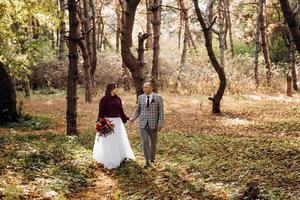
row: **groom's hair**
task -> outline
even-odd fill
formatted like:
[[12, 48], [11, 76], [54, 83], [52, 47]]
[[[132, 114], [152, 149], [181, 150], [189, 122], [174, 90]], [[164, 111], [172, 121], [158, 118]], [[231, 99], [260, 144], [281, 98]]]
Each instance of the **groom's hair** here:
[[153, 86], [151, 82], [152, 81], [146, 81], [145, 80], [144, 85], [147, 84], [149, 84], [152, 88]]

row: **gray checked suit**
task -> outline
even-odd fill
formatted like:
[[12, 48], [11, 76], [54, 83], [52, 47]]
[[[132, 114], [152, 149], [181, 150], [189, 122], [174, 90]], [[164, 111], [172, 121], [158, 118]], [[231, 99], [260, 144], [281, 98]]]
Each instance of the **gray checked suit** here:
[[154, 161], [155, 159], [156, 148], [157, 132], [157, 128], [163, 126], [164, 118], [164, 114], [163, 99], [159, 94], [155, 93], [153, 93], [152, 99], [148, 108], [147, 105], [147, 95], [143, 94], [138, 97], [138, 102], [137, 107], [132, 117], [131, 118], [134, 122], [139, 116], [139, 125], [142, 139], [143, 143], [144, 157], [145, 155], [146, 162]]

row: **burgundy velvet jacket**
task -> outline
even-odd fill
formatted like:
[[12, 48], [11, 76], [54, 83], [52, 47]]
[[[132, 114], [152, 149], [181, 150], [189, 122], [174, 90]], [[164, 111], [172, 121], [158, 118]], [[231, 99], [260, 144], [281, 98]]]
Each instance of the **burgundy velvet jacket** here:
[[121, 117], [123, 123], [126, 123], [129, 119], [124, 112], [122, 105], [122, 102], [120, 97], [116, 95], [112, 96], [105, 96], [101, 98], [99, 105], [99, 111], [98, 118], [106, 118], [104, 117], [110, 118]]

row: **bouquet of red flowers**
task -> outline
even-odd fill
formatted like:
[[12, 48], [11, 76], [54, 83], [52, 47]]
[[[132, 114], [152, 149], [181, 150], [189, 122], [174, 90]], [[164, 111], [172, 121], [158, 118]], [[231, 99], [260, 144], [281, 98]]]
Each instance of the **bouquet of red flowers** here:
[[105, 137], [113, 133], [114, 131], [114, 123], [113, 125], [112, 121], [102, 118], [99, 118], [96, 122], [96, 131], [98, 135], [99, 133], [99, 136], [103, 136]]

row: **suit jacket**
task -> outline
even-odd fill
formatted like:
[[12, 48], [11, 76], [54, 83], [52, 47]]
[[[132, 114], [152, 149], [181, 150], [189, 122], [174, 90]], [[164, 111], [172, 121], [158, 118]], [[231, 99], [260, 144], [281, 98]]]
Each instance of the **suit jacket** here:
[[142, 129], [146, 127], [147, 123], [151, 129], [157, 129], [157, 127], [162, 127], [164, 120], [164, 116], [163, 99], [159, 94], [155, 93], [153, 93], [152, 100], [149, 107], [147, 107], [147, 96], [144, 94], [139, 96], [138, 99], [138, 104], [136, 109], [132, 117], [131, 118], [134, 122], [139, 116], [139, 127]]

